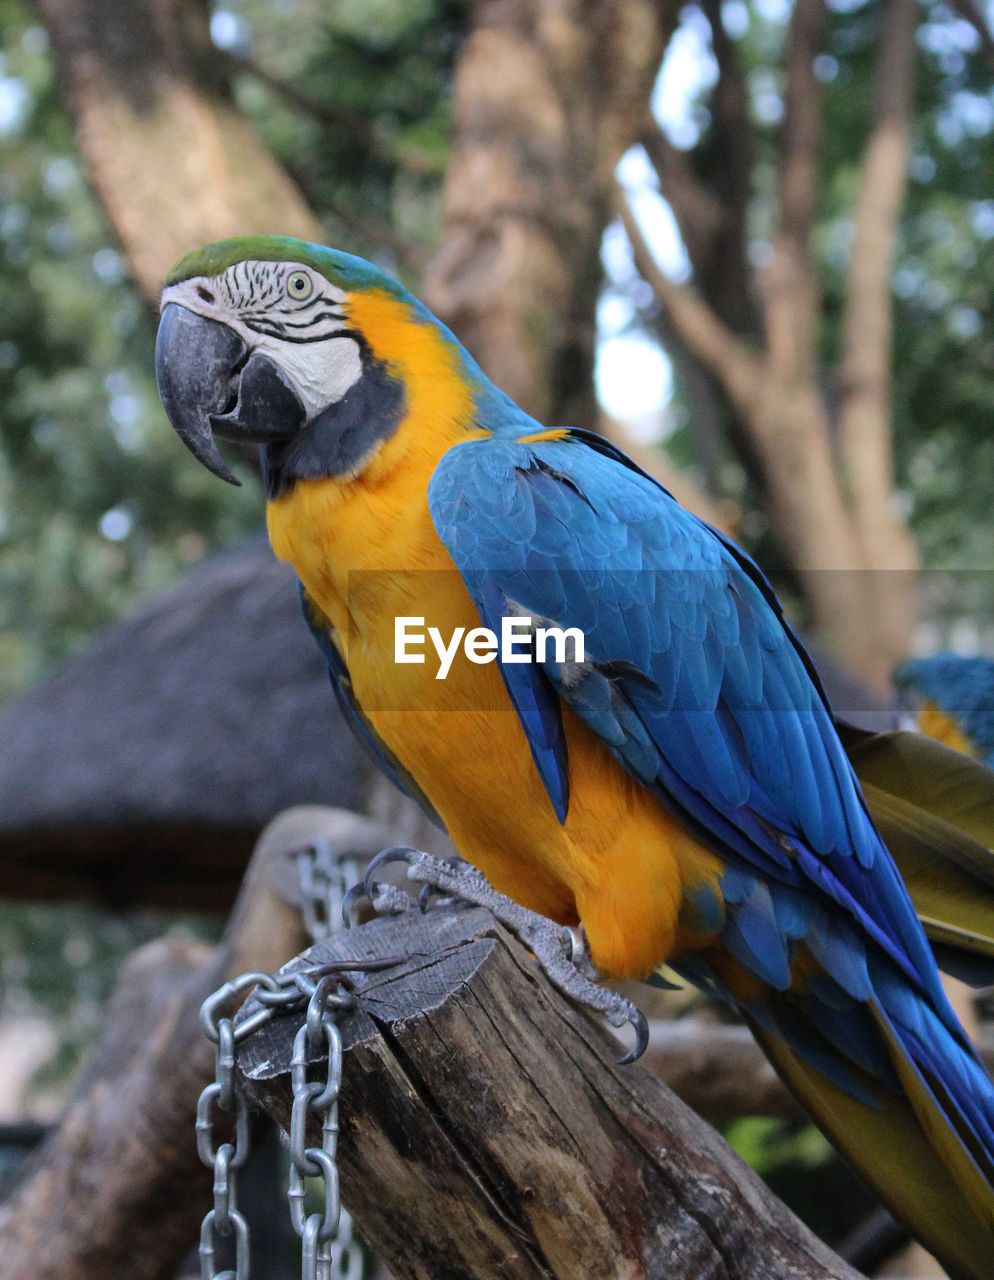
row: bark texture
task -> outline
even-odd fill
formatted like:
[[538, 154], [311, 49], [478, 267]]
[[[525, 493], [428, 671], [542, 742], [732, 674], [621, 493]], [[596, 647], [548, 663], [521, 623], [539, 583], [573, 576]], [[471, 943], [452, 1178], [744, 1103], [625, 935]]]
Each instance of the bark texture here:
[[[281, 814], [261, 837], [222, 942], [216, 951], [156, 941], [139, 951], [125, 967], [108, 1010], [101, 1040], [78, 1085], [60, 1125], [38, 1153], [33, 1172], [0, 1211], [0, 1280], [169, 1280], [197, 1237], [199, 1223], [211, 1202], [211, 1177], [197, 1156], [193, 1127], [199, 1093], [214, 1076], [214, 1049], [198, 1026], [200, 1003], [224, 982], [248, 970], [273, 971], [302, 948], [306, 940], [300, 911], [277, 886], [295, 883], [295, 869], [287, 854], [319, 836], [342, 840], [342, 813], [310, 806]], [[354, 837], [361, 843], [370, 824], [359, 821]]]

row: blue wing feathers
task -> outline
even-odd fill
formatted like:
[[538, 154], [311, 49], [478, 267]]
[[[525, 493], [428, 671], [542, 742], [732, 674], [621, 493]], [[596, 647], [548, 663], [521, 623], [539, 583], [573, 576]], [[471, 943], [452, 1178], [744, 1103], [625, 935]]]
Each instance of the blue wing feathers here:
[[[560, 822], [564, 822], [568, 808], [569, 790], [566, 748], [559, 703], [553, 688], [544, 677], [539, 666], [532, 664], [500, 664], [500, 671], [512, 702], [524, 726], [535, 764]], [[509, 613], [509, 600], [490, 576], [479, 583], [479, 607], [483, 622], [499, 634], [501, 617]]]
[[[443, 456], [429, 485], [429, 505], [436, 527], [484, 618], [492, 616], [496, 589], [526, 612], [584, 631], [587, 661], [581, 669], [517, 667], [565, 702], [698, 838], [722, 855], [721, 902], [700, 889], [685, 902], [686, 919], [720, 930], [724, 948], [773, 992], [748, 1015], [786, 1039], [805, 1060], [854, 1096], [873, 1100], [865, 1076], [890, 1089], [898, 1084], [873, 1018], [882, 1017], [923, 1078], [933, 1074], [982, 1149], [994, 1153], [994, 1092], [945, 999], [930, 951], [899, 876], [877, 835], [837, 735], [820, 681], [764, 576], [743, 551], [679, 506], [659, 484], [598, 436], [578, 431], [559, 441], [517, 442], [504, 437], [460, 444]], [[528, 711], [505, 675], [551, 799], [562, 818], [566, 762], [551, 726], [549, 707], [530, 686]], [[700, 956], [683, 954], [671, 962], [694, 981], [720, 993], [723, 988]], [[800, 946], [815, 964], [805, 990], [798, 992], [790, 961]]]

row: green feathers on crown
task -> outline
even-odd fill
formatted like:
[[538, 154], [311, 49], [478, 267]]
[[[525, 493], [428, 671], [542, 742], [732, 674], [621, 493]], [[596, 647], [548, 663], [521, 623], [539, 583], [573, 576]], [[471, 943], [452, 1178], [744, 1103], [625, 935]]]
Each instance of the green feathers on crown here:
[[292, 237], [269, 235], [236, 237], [209, 244], [187, 254], [172, 267], [165, 281], [167, 286], [198, 276], [213, 277], [221, 274], [235, 264], [246, 260], [298, 262], [319, 272], [333, 284], [347, 291], [380, 288], [401, 296], [408, 296], [405, 288], [387, 274], [363, 259], [347, 253]]

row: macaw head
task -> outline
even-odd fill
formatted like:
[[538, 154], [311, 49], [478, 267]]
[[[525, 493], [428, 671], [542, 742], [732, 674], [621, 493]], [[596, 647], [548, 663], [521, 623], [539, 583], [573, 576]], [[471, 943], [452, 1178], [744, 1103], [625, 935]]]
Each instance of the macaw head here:
[[156, 378], [167, 415], [182, 440], [205, 466], [230, 483], [239, 483], [219, 454], [215, 438], [262, 443], [267, 484], [271, 497], [301, 477], [357, 474], [371, 455], [396, 431], [419, 384], [434, 378], [434, 402], [444, 402], [444, 386], [460, 387], [461, 408], [453, 391], [451, 414], [467, 414], [475, 390], [485, 382], [481, 371], [449, 332], [400, 283], [361, 258], [303, 241], [284, 237], [245, 237], [219, 242], [187, 255], [171, 270], [163, 291], [156, 351]]

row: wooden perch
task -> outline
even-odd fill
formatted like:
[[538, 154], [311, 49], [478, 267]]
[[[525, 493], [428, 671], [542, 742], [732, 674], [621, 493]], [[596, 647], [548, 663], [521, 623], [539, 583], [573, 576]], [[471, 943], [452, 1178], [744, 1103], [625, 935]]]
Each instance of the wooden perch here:
[[141, 949], [126, 964], [108, 1010], [101, 1040], [78, 1084], [62, 1122], [38, 1154], [33, 1173], [0, 1211], [0, 1280], [168, 1280], [196, 1238], [200, 1220], [210, 1204], [211, 1177], [197, 1157], [193, 1128], [198, 1095], [214, 1074], [214, 1050], [197, 1023], [201, 1002], [224, 982], [248, 969], [272, 971], [306, 942], [300, 912], [280, 889], [288, 853], [320, 835], [342, 848], [343, 818], [352, 821], [352, 838], [344, 847], [368, 854], [383, 846], [383, 828], [343, 811], [309, 806], [286, 811], [263, 832], [222, 942], [217, 949], [157, 941]]
[[[471, 1280], [498, 1275], [504, 1280], [628, 1280], [664, 1276], [669, 1280], [853, 1280], [856, 1275], [793, 1216], [712, 1130], [641, 1066], [618, 1067], [618, 1044], [549, 985], [532, 957], [482, 910], [439, 905], [428, 912], [382, 918], [317, 945], [295, 964], [402, 955], [403, 962], [357, 982], [358, 1007], [341, 1018], [345, 1051], [338, 1151], [343, 1199], [361, 1231], [399, 1280]], [[286, 1130], [291, 1108], [289, 1064], [300, 1014], [283, 1015], [244, 1040], [238, 1063], [248, 1089]]]

